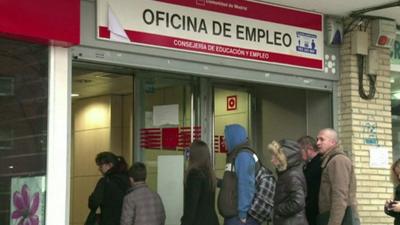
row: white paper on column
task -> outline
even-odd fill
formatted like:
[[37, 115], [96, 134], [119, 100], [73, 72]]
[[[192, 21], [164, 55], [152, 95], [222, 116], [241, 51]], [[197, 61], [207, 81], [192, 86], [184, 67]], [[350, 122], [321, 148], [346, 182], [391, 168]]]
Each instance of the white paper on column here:
[[110, 31], [110, 39], [115, 41], [126, 42], [130, 42], [130, 41], [124, 29], [110, 6], [109, 4], [108, 7], [108, 28]]
[[373, 168], [388, 168], [389, 166], [389, 160], [388, 149], [384, 147], [381, 147], [375, 146], [370, 148], [370, 167]]
[[180, 219], [183, 214], [183, 191], [184, 169], [184, 159], [182, 155], [180, 156], [158, 156], [157, 186], [157, 191], [160, 195], [164, 205], [166, 214], [166, 220], [165, 225], [175, 225], [180, 224]]
[[177, 104], [173, 104], [169, 105], [159, 105], [153, 106], [153, 122], [154, 126], [171, 125], [178, 125], [179, 123], [179, 105]]

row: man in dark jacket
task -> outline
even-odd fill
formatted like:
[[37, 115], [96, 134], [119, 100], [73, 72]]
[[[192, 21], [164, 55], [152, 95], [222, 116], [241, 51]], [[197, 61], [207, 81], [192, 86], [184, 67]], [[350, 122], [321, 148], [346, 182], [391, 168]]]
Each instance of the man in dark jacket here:
[[304, 136], [299, 138], [297, 142], [298, 142], [303, 153], [303, 159], [305, 162], [304, 170], [304, 174], [306, 179], [307, 186], [306, 209], [306, 215], [309, 225], [316, 225], [316, 218], [319, 213], [318, 206], [318, 198], [320, 186], [322, 168], [321, 170], [321, 156], [318, 152], [315, 139], [309, 136]]

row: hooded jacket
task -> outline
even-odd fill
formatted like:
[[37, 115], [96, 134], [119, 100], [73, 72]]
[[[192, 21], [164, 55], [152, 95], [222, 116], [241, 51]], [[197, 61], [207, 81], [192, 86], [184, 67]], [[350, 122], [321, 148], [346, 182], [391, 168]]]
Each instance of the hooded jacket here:
[[[238, 216], [241, 220], [247, 217], [247, 213], [251, 206], [255, 191], [255, 167], [256, 163], [254, 159], [252, 154], [246, 151], [243, 151], [238, 154], [235, 160], [235, 170], [237, 178], [238, 192]], [[238, 124], [233, 124], [225, 126], [225, 139], [226, 147], [228, 150], [228, 154], [234, 150], [235, 148], [248, 142], [247, 134], [245, 128]]]
[[268, 146], [280, 163], [277, 173], [278, 173], [278, 177], [274, 199], [275, 204], [274, 207], [274, 212], [273, 225], [308, 225], [305, 213], [305, 199], [307, 190], [305, 178], [303, 172], [303, 162], [299, 145], [295, 141], [283, 139], [278, 143], [274, 142]]

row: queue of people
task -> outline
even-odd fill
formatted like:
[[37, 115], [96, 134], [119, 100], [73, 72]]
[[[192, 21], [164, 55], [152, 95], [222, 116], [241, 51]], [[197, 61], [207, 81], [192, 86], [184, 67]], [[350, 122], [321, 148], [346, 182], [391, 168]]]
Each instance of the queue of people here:
[[[188, 167], [185, 173], [184, 186], [184, 207], [180, 225], [219, 225], [215, 204], [216, 198], [216, 189], [220, 188], [218, 199], [218, 211], [224, 218], [224, 225], [261, 225], [264, 221], [271, 222], [275, 225], [341, 225], [346, 221], [346, 225], [359, 225], [359, 221], [355, 197], [356, 191], [356, 180], [352, 163], [341, 147], [337, 132], [331, 128], [322, 129], [318, 134], [316, 140], [309, 136], [304, 136], [295, 141], [287, 139], [272, 142], [267, 146], [272, 158], [271, 162], [275, 169], [275, 174], [261, 164], [256, 152], [251, 148], [245, 128], [237, 124], [232, 124], [225, 127], [225, 142], [228, 152], [224, 176], [217, 179], [213, 169], [208, 145], [204, 141], [196, 140], [192, 143], [188, 152]], [[108, 151], [97, 154], [95, 162], [103, 175], [90, 196], [88, 206], [91, 210], [84, 225], [164, 225], [166, 217], [164, 206], [160, 196], [146, 185], [146, 165], [140, 162], [134, 163], [129, 169], [124, 159]], [[393, 181], [397, 186], [394, 200], [385, 203], [385, 212], [389, 215], [395, 217], [395, 224], [400, 224], [400, 169], [399, 159], [392, 167]], [[100, 214], [95, 213], [100, 209]]]

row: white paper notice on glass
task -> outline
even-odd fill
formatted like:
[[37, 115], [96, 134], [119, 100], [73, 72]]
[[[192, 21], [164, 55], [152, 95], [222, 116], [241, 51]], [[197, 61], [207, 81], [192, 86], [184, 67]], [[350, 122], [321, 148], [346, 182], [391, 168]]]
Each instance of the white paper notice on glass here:
[[373, 168], [388, 168], [389, 164], [389, 160], [388, 149], [384, 147], [381, 147], [375, 146], [370, 148], [370, 167]]
[[153, 124], [154, 126], [171, 125], [178, 125], [179, 123], [179, 105], [177, 104], [173, 104], [169, 105], [161, 105], [153, 106]]

